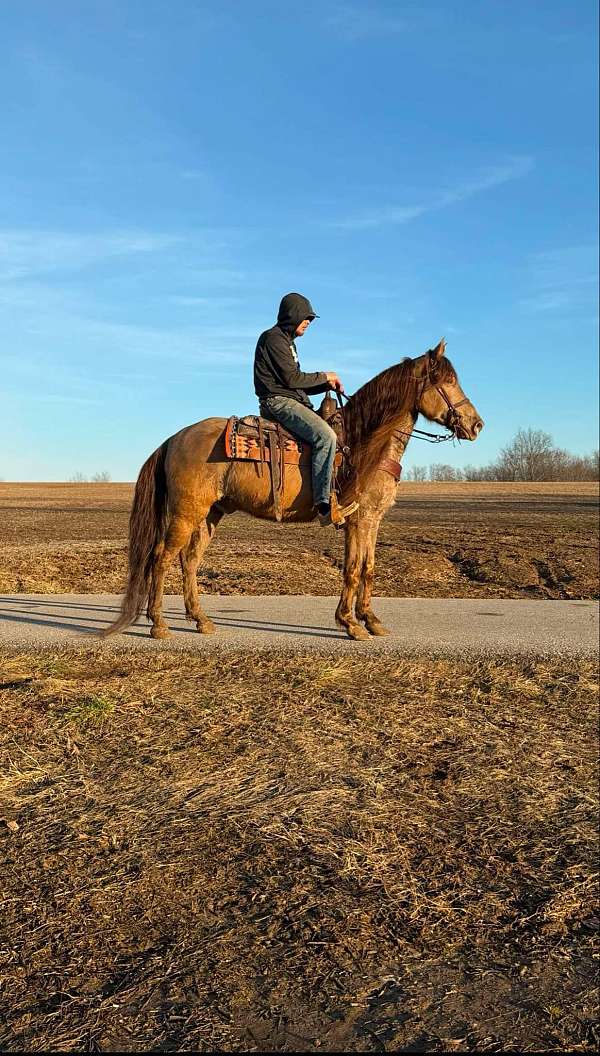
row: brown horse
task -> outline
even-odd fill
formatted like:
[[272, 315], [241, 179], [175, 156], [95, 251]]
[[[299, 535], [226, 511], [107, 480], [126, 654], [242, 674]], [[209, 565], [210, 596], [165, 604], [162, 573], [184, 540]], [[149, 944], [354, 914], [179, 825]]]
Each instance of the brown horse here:
[[[129, 578], [119, 618], [103, 633], [107, 635], [124, 629], [138, 618], [146, 602], [152, 638], [167, 638], [170, 633], [161, 611], [165, 573], [176, 555], [180, 556], [186, 614], [200, 633], [214, 633], [215, 627], [200, 606], [196, 573], [200, 562], [224, 514], [240, 511], [274, 521], [275, 511], [269, 475], [259, 473], [255, 462], [227, 460], [224, 447], [225, 418], [209, 418], [180, 430], [152, 454], [141, 469], [135, 490], [129, 528]], [[345, 524], [345, 555], [343, 587], [335, 618], [353, 640], [389, 633], [372, 610], [371, 601], [377, 533], [382, 516], [394, 504], [397, 481], [388, 466], [400, 461], [419, 414], [448, 428], [457, 438], [475, 440], [484, 423], [462, 391], [452, 364], [445, 357], [444, 340], [436, 348], [417, 358], [390, 367], [365, 384], [348, 402], [343, 410], [346, 444], [350, 451], [350, 466], [342, 480], [343, 493], [357, 495], [360, 506]], [[316, 516], [312, 498], [310, 465], [287, 466], [281, 505], [285, 522], [311, 522]]]

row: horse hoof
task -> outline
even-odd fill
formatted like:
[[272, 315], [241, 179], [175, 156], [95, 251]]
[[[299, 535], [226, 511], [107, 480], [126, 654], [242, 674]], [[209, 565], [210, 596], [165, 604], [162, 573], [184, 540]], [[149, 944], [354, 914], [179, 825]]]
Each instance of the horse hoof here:
[[368, 631], [357, 623], [356, 625], [352, 625], [347, 628], [347, 632], [350, 638], [354, 640], [365, 641], [369, 640], [370, 636]]
[[214, 623], [210, 619], [206, 619], [202, 621], [197, 621], [196, 626], [198, 633], [203, 634], [215, 634], [217, 629]]
[[156, 625], [151, 628], [150, 634], [151, 638], [156, 639], [167, 639], [171, 637], [171, 633], [169, 629], [166, 624], [164, 625]]
[[379, 621], [375, 622], [371, 622], [366, 624], [369, 633], [374, 636], [389, 636], [392, 632], [381, 623]]

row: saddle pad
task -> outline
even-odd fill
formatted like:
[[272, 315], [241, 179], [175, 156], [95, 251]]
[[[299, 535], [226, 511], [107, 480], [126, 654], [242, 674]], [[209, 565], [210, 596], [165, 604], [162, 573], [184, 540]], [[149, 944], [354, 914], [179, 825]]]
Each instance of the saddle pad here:
[[[231, 416], [228, 421], [225, 432], [225, 450], [228, 458], [238, 460], [271, 461], [268, 433], [277, 433], [276, 424], [261, 418], [264, 441], [263, 451], [261, 451], [258, 416], [248, 416], [242, 418]], [[308, 464], [311, 460], [311, 446], [297, 440], [281, 427], [281, 434], [283, 438], [284, 464]]]
[[[269, 435], [278, 433], [277, 424], [265, 419], [260, 419], [264, 443], [262, 453], [260, 441], [258, 416], [249, 415], [242, 418], [235, 416], [229, 418], [225, 432], [225, 452], [228, 459], [271, 462]], [[283, 438], [283, 462], [287, 465], [310, 465], [312, 452], [310, 444], [298, 441], [288, 432], [280, 426], [280, 434]], [[342, 462], [342, 453], [338, 448], [334, 464], [337, 469]]]

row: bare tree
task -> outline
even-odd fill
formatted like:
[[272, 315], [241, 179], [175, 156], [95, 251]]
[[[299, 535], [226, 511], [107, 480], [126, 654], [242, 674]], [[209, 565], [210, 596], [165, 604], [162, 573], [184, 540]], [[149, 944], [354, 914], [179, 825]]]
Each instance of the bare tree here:
[[413, 466], [407, 473], [405, 479], [409, 481], [422, 482], [427, 481], [427, 468], [423, 466]]
[[474, 481], [596, 481], [600, 479], [599, 451], [584, 456], [574, 455], [563, 449], [554, 447], [552, 436], [540, 430], [520, 429], [512, 441], [502, 450], [498, 459], [494, 462], [482, 467], [466, 466], [463, 472], [464, 480]]
[[108, 471], [102, 471], [94, 474], [91, 479], [92, 481], [97, 483], [102, 482], [110, 482], [111, 476]]
[[569, 477], [563, 479], [580, 480], [591, 480], [596, 481], [600, 479], [600, 463], [599, 452], [596, 451], [586, 456], [569, 456], [568, 467]]
[[436, 463], [429, 466], [429, 479], [432, 481], [444, 482], [459, 481], [463, 479], [462, 471], [448, 464], [441, 464]]
[[541, 481], [555, 479], [556, 453], [554, 449], [551, 435], [541, 430], [530, 429], [519, 429], [511, 443], [501, 450], [498, 466], [503, 475], [500, 479], [519, 481]]
[[499, 480], [497, 464], [493, 463], [489, 465], [480, 467], [469, 465], [463, 468], [463, 479], [466, 481], [492, 481]]
[[87, 482], [88, 478], [80, 472], [78, 471], [69, 478], [69, 482], [78, 483]]

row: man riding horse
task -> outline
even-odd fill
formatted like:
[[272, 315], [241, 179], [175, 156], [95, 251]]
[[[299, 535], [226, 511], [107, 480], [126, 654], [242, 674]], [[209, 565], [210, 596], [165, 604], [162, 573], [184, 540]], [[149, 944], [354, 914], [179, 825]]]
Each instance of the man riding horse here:
[[[332, 430], [314, 411], [306, 392], [321, 392], [332, 386], [343, 391], [336, 372], [301, 372], [293, 340], [304, 333], [315, 314], [308, 300], [295, 293], [282, 299], [277, 325], [260, 336], [256, 352], [255, 381], [262, 414], [278, 423], [266, 430], [235, 416], [206, 418], [184, 427], [161, 443], [146, 460], [137, 478], [129, 524], [128, 580], [119, 615], [103, 632], [104, 636], [124, 630], [140, 616], [145, 604], [153, 638], [164, 639], [171, 633], [162, 613], [165, 577], [174, 558], [180, 558], [186, 616], [202, 634], [215, 633], [216, 626], [202, 608], [198, 591], [197, 569], [223, 517], [238, 512], [289, 523], [309, 523], [315, 518], [315, 504], [323, 523], [336, 523], [336, 517], [345, 518], [343, 587], [335, 615], [336, 622], [355, 641], [390, 633], [373, 610], [372, 597], [377, 535], [382, 517], [394, 505], [404, 450], [412, 434], [419, 414], [448, 428], [448, 437], [475, 441], [484, 423], [461, 387], [456, 371], [445, 355], [445, 340], [418, 356], [397, 361], [364, 383], [339, 412], [350, 472], [341, 476], [342, 493], [356, 495], [359, 509], [350, 504], [338, 511], [331, 492], [331, 470], [336, 441]], [[308, 471], [308, 450], [298, 453], [279, 443], [281, 424], [312, 446], [312, 481]], [[258, 432], [238, 434], [238, 427], [245, 424]], [[262, 472], [270, 461], [272, 473]]]
[[332, 481], [337, 440], [335, 432], [314, 409], [307, 393], [318, 394], [334, 388], [343, 393], [342, 383], [335, 372], [305, 372], [301, 371], [294, 338], [303, 336], [313, 319], [317, 318], [309, 300], [299, 293], [288, 293], [281, 301], [276, 325], [261, 333], [256, 347], [254, 365], [254, 385], [262, 417], [277, 422], [298, 439], [311, 445], [313, 499], [322, 525], [341, 525], [358, 507], [358, 502], [353, 502], [340, 506], [332, 489]]

